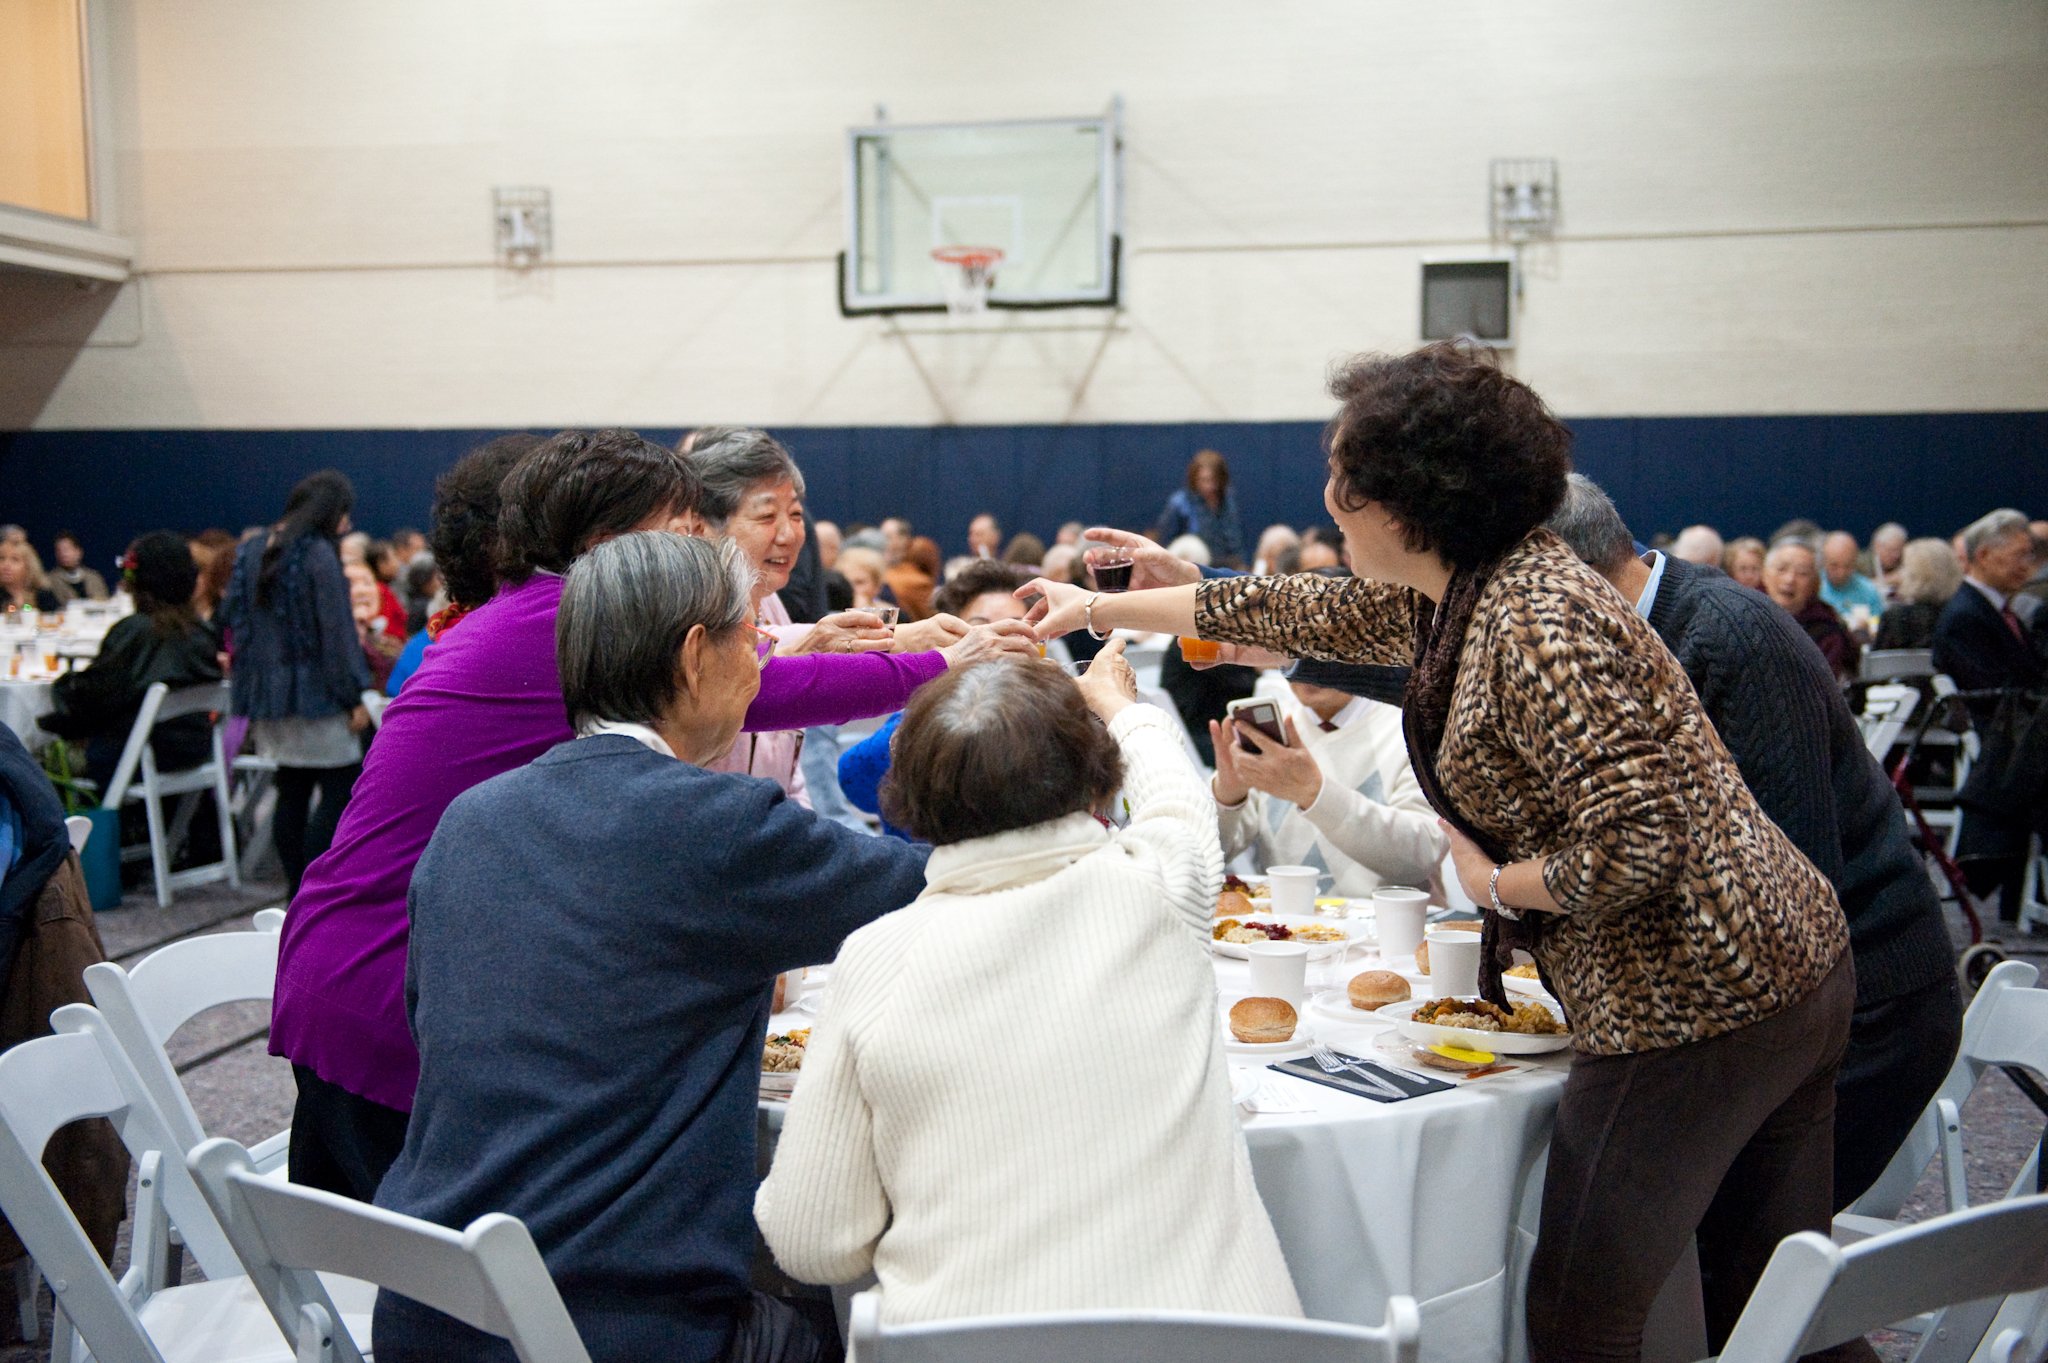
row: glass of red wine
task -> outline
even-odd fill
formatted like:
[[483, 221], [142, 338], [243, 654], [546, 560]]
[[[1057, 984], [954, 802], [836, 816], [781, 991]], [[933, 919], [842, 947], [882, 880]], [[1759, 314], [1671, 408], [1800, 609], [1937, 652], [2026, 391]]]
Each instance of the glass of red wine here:
[[1097, 550], [1090, 558], [1089, 566], [1098, 590], [1105, 593], [1121, 593], [1130, 589], [1135, 557], [1127, 550], [1116, 548]]

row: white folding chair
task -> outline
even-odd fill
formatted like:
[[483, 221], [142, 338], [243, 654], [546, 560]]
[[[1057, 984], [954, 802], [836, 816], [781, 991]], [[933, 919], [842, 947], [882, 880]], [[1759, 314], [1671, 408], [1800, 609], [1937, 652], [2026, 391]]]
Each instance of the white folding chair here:
[[[166, 1217], [192, 1240], [207, 1228], [221, 1234], [154, 1107], [93, 1008], [73, 1003], [51, 1016], [57, 1034], [28, 1040], [0, 1054], [0, 1206], [52, 1288], [58, 1307], [51, 1358], [61, 1363], [73, 1357], [73, 1330], [99, 1363], [286, 1363], [293, 1355], [246, 1278], [239, 1276], [187, 1286], [162, 1287], [167, 1265]], [[138, 1186], [130, 1266], [118, 1284], [41, 1163], [44, 1148], [55, 1131], [72, 1121], [107, 1117], [137, 1162]]]
[[[1875, 1185], [1833, 1221], [1834, 1241], [1847, 1246], [1901, 1229], [1899, 1214], [1930, 1163], [1939, 1161], [1946, 1210], [1968, 1209], [1960, 1110], [1987, 1071], [2006, 1064], [2048, 1074], [2048, 991], [2032, 987], [2039, 976], [2034, 965], [2008, 960], [1992, 969], [1966, 1013], [1956, 1064]], [[1923, 1342], [1914, 1357], [1922, 1363], [1969, 1358], [2003, 1303], [1994, 1299], [1955, 1308], [1930, 1321], [1902, 1311], [1890, 1319], [1895, 1329], [1920, 1333]], [[2033, 1194], [2038, 1182], [2039, 1148], [2022, 1166], [2005, 1195], [2009, 1201]]]
[[1869, 649], [1862, 654], [1858, 680], [1868, 682], [1931, 677], [1935, 672], [1930, 649]]
[[[223, 747], [222, 726], [229, 709], [229, 684], [224, 681], [172, 691], [164, 682], [149, 687], [118, 764], [103, 794], [102, 807], [119, 810], [129, 799], [139, 799], [145, 804], [157, 900], [161, 908], [171, 905], [174, 890], [224, 880], [239, 888], [241, 882], [230, 799], [229, 764]], [[158, 725], [190, 714], [212, 714], [210, 758], [189, 770], [171, 773], [159, 771], [149, 737]], [[176, 839], [188, 826], [200, 792], [213, 791], [223, 858], [216, 863], [172, 873], [170, 863]], [[163, 809], [164, 796], [185, 795], [175, 828], [166, 824]]]
[[[163, 946], [128, 970], [112, 961], [86, 966], [83, 979], [109, 1030], [164, 1116], [180, 1157], [208, 1138], [165, 1046], [179, 1029], [210, 1008], [246, 1001], [270, 1001], [274, 996], [279, 943], [278, 932], [257, 930], [195, 936]], [[242, 1271], [224, 1237], [189, 1244], [209, 1278]], [[282, 1173], [289, 1145], [289, 1130], [268, 1137], [251, 1153], [260, 1169]]]
[[1013, 1315], [891, 1326], [880, 1323], [880, 1294], [867, 1290], [852, 1299], [849, 1363], [1039, 1363], [1052, 1358], [1064, 1363], [1128, 1363], [1132, 1360], [1172, 1360], [1176, 1363], [1261, 1363], [1276, 1358], [1292, 1363], [1412, 1363], [1417, 1358], [1420, 1320], [1416, 1301], [1403, 1295], [1389, 1298], [1386, 1323], [1375, 1328], [1311, 1320], [1191, 1312], [1109, 1311]]
[[[1879, 1329], [1903, 1314], [1932, 1311], [2048, 1289], [2048, 1197], [2036, 1196], [1964, 1210], [1900, 1228], [1844, 1248], [1816, 1232], [1802, 1232], [1781, 1241], [1719, 1357], [1719, 1363], [1783, 1363]], [[2031, 1363], [2044, 1341], [2012, 1328], [1989, 1342], [1989, 1357], [2012, 1363]]]
[[92, 821], [83, 815], [74, 815], [66, 819], [67, 834], [73, 853], [82, 853], [92, 832]]
[[1920, 703], [1921, 693], [1916, 687], [1893, 683], [1870, 686], [1865, 693], [1863, 710], [1857, 717], [1858, 725], [1870, 754], [1882, 765], [1901, 736]]
[[370, 1281], [508, 1341], [522, 1363], [590, 1363], [589, 1356], [525, 1225], [514, 1217], [494, 1213], [479, 1218], [459, 1232], [326, 1192], [267, 1179], [254, 1170], [247, 1151], [232, 1141], [215, 1138], [191, 1152], [189, 1166], [234, 1244], [277, 1325], [298, 1341], [300, 1363], [362, 1363], [362, 1349], [339, 1318], [318, 1270]]

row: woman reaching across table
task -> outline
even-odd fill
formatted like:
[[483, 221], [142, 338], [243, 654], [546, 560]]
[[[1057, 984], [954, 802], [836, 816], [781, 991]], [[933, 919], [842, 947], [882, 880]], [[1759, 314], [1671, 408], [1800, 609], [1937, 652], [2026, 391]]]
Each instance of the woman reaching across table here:
[[1677, 663], [1631, 606], [1542, 526], [1563, 496], [1571, 437], [1531, 390], [1467, 348], [1438, 343], [1402, 357], [1361, 357], [1335, 376], [1326, 503], [1342, 528], [1358, 578], [1244, 577], [1107, 597], [1036, 581], [1048, 599], [1041, 637], [1083, 627], [1166, 631], [1353, 663], [1414, 664], [1403, 715], [1411, 757], [1431, 803], [1445, 819], [1462, 885], [1487, 912], [1488, 993], [1497, 1000], [1506, 947], [1529, 947], [1572, 1022], [1576, 1055], [1558, 1115], [1526, 1303], [1532, 1360], [1636, 1359], [1650, 1302], [1696, 1235], [1712, 1346], [1718, 1349], [1781, 1237], [1829, 1227], [1833, 1081], [1847, 1038], [1854, 990], [1844, 921], [1830, 885], [1759, 810]]
[[[571, 735], [556, 663], [555, 630], [565, 571], [591, 547], [638, 529], [702, 532], [698, 483], [685, 457], [625, 430], [563, 432], [526, 453], [502, 480], [496, 546], [500, 585], [494, 597], [442, 633], [385, 717], [330, 853], [311, 866], [282, 931], [270, 1050], [293, 1061], [299, 1096], [290, 1137], [292, 1179], [368, 1201], [403, 1140], [418, 1073], [418, 1053], [406, 1023], [407, 888], [420, 855], [451, 800], [488, 778], [524, 765]], [[843, 722], [898, 709], [924, 681], [1020, 644], [978, 629], [947, 649], [926, 653], [766, 657], [744, 727], [747, 731]]]
[[[813, 1036], [773, 1167], [756, 1200], [756, 1218], [781, 1267], [802, 1280], [837, 1283], [877, 1274], [885, 1320], [901, 1322], [1017, 1311], [1150, 1308], [1299, 1316], [1300, 1306], [1252, 1175], [1231, 1100], [1207, 941], [1222, 865], [1214, 805], [1165, 715], [1136, 701], [1135, 675], [1113, 643], [1077, 683], [1056, 666], [1032, 660], [950, 675], [919, 692], [905, 712], [882, 797], [889, 819], [934, 847], [918, 901], [850, 936], [835, 965], [827, 1010]], [[1097, 819], [1122, 790], [1131, 816], [1121, 831]]]

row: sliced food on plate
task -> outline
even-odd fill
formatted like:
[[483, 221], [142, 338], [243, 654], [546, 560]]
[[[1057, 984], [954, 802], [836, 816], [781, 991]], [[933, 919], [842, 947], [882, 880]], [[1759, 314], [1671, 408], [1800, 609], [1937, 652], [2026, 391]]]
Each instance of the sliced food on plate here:
[[1405, 1035], [1427, 1046], [1436, 1045], [1507, 1054], [1535, 1054], [1561, 1049], [1570, 1044], [1570, 1034], [1557, 1008], [1541, 999], [1519, 1000], [1506, 1009], [1480, 998], [1437, 998], [1419, 1004], [1398, 1001], [1379, 1010], [1379, 1015], [1395, 1023]]

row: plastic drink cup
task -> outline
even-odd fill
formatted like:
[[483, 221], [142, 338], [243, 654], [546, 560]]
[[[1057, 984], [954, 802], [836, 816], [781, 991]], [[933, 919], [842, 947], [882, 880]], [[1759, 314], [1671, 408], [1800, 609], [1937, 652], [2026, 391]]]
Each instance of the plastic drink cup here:
[[1428, 894], [1423, 890], [1405, 887], [1381, 887], [1372, 893], [1380, 953], [1385, 958], [1412, 957], [1422, 941], [1428, 907]]
[[1192, 663], [1199, 662], [1215, 662], [1221, 659], [1221, 642], [1181, 636], [1178, 640], [1181, 655], [1185, 661]]
[[1253, 996], [1281, 998], [1298, 1007], [1306, 995], [1306, 976], [1309, 948], [1305, 943], [1270, 941], [1247, 943], [1244, 948], [1250, 962], [1251, 992]]

